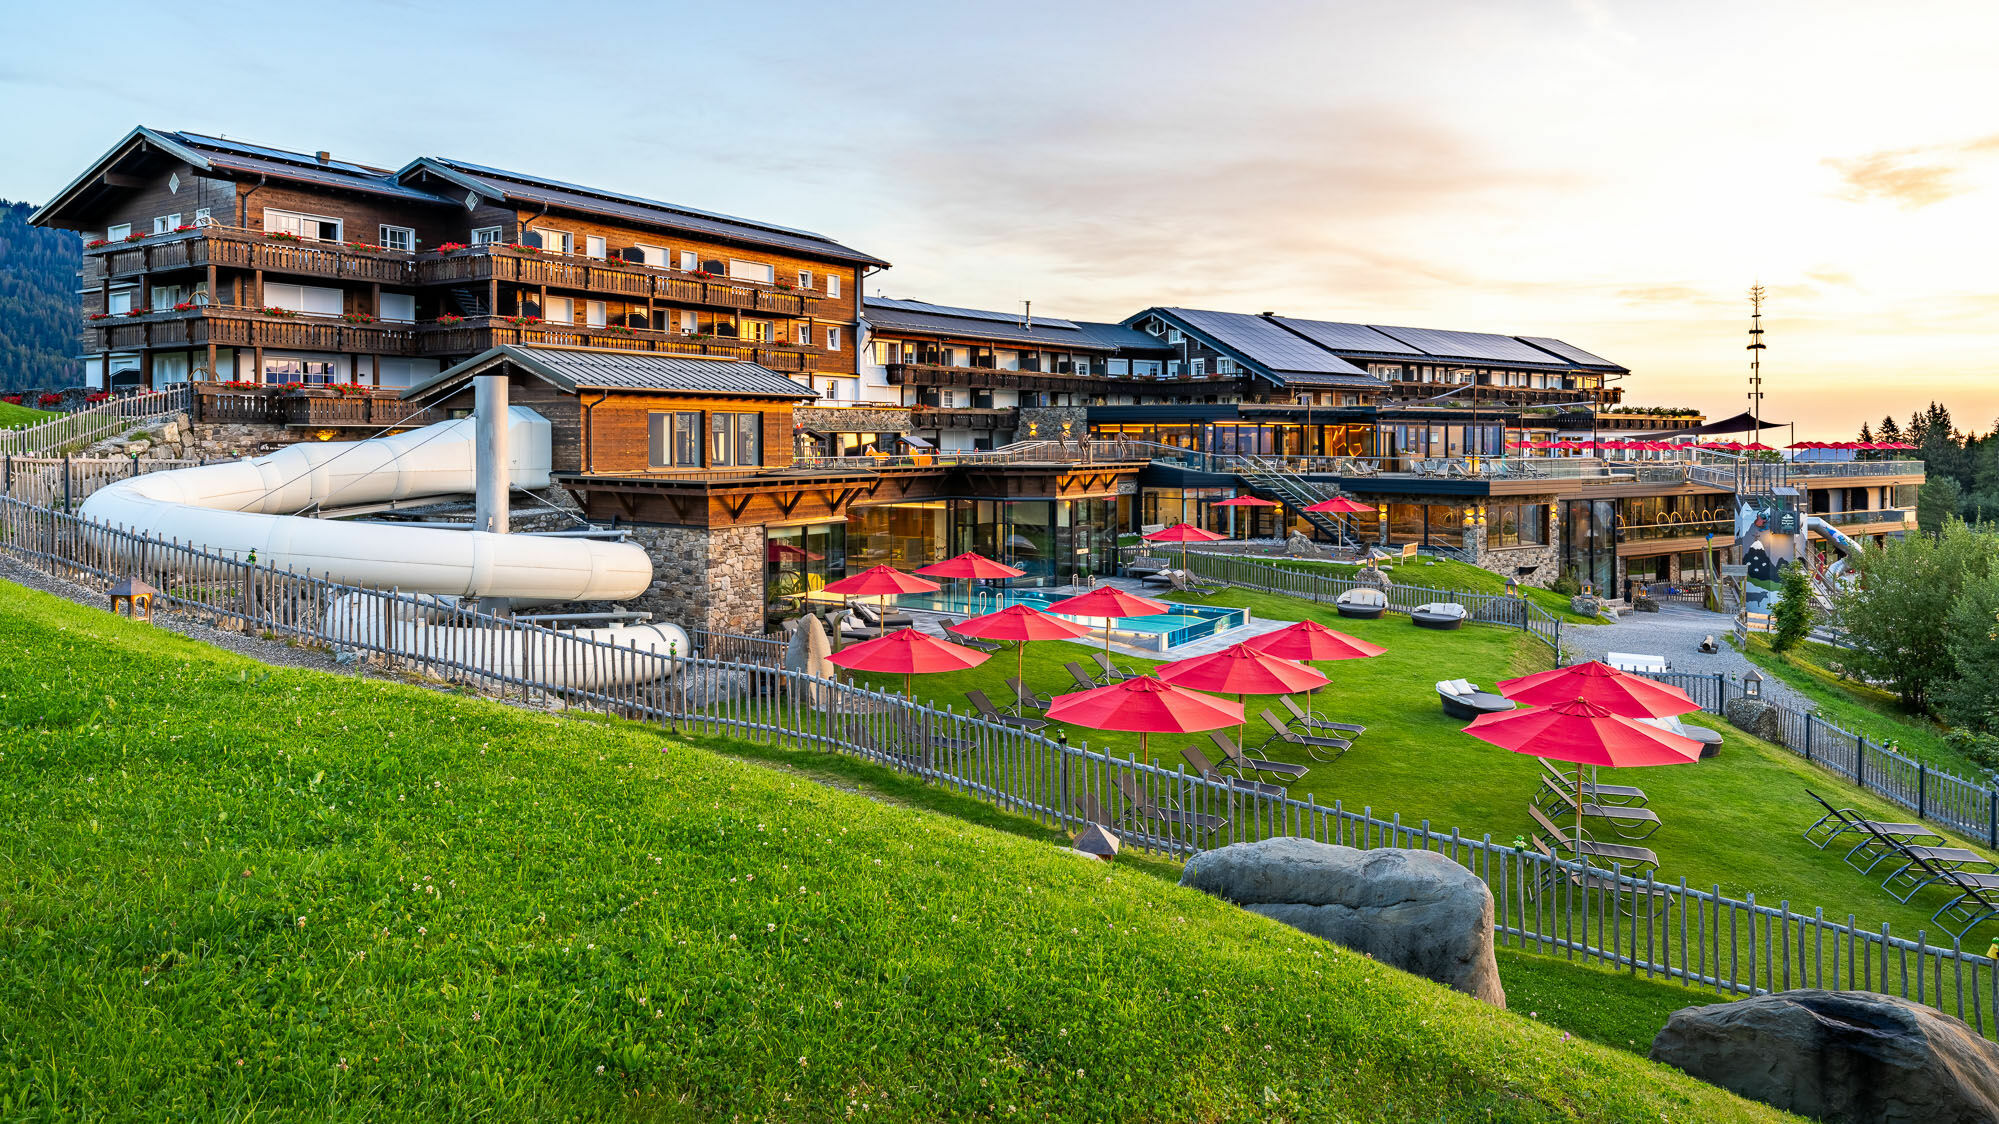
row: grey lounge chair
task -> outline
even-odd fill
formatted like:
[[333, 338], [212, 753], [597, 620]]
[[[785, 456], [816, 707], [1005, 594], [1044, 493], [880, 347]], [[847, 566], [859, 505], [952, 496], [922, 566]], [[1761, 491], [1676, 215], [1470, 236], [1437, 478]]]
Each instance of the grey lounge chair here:
[[968, 636], [959, 633], [955, 626], [964, 622], [944, 622], [941, 627], [948, 641], [980, 651], [991, 653], [1001, 651], [1005, 646], [1000, 641]]
[[987, 721], [1029, 731], [1040, 730], [1048, 725], [1048, 720], [1041, 718], [1024, 717], [1004, 714], [996, 708], [982, 690], [972, 689], [964, 693], [978, 714]]
[[[1336, 759], [1350, 748], [1351, 740], [1303, 733], [1287, 725], [1271, 710], [1264, 708], [1259, 716], [1273, 732], [1258, 748], [1260, 753], [1272, 743], [1279, 740], [1305, 748], [1314, 761], [1324, 762]], [[1320, 754], [1325, 750], [1333, 751], [1331, 759]]]
[[1500, 713], [1516, 709], [1517, 705], [1513, 701], [1495, 693], [1482, 691], [1465, 679], [1439, 681], [1436, 685], [1444, 713], [1450, 717], [1471, 720], [1488, 713]]
[[1222, 755], [1224, 768], [1233, 769], [1237, 775], [1246, 776], [1250, 773], [1269, 774], [1295, 780], [1304, 776], [1310, 770], [1307, 766], [1250, 757], [1224, 734], [1218, 731], [1209, 732], [1209, 740]]
[[1584, 802], [1579, 805], [1575, 798], [1567, 789], [1551, 786], [1549, 790], [1555, 804], [1554, 813], [1571, 817], [1579, 811], [1584, 818], [1604, 822], [1621, 838], [1637, 840], [1646, 838], [1661, 826], [1657, 814], [1646, 808], [1598, 805], [1592, 802]]
[[1145, 820], [1187, 828], [1200, 833], [1210, 833], [1228, 824], [1226, 817], [1184, 811], [1159, 805], [1148, 798], [1129, 776], [1119, 775], [1116, 779], [1116, 786], [1132, 811]]
[[[1859, 870], [1871, 870], [1886, 853], [1892, 852], [1895, 844], [1925, 842], [1932, 845], [1942, 845], [1947, 841], [1942, 834], [1920, 824], [1867, 820], [1850, 808], [1835, 808], [1812, 790], [1806, 789], [1808, 795], [1827, 812], [1806, 829], [1802, 837], [1821, 851], [1842, 835], [1856, 835], [1858, 842], [1845, 853], [1843, 861]], [[1871, 856], [1864, 867], [1854, 859], [1858, 856]]]
[[1355, 738], [1366, 731], [1366, 725], [1333, 721], [1314, 716], [1301, 709], [1289, 695], [1278, 696], [1280, 703], [1292, 716], [1289, 724], [1294, 727], [1331, 731], [1336, 733], [1350, 735]]
[[1100, 650], [1092, 653], [1092, 658], [1101, 670], [1101, 674], [1097, 678], [1098, 682], [1107, 684], [1138, 677], [1144, 673], [1118, 666], [1112, 662], [1106, 654]]
[[[1645, 806], [1649, 804], [1649, 797], [1642, 789], [1631, 786], [1609, 785], [1598, 784], [1592, 781], [1584, 781], [1581, 787], [1585, 798], [1597, 804], [1627, 807]], [[1576, 787], [1573, 771], [1565, 772], [1545, 759], [1537, 758], [1545, 770], [1544, 781], [1553, 787], [1557, 787], [1573, 795]]]
[[1571, 838], [1573, 828], [1564, 828], [1556, 824], [1538, 807], [1530, 802], [1528, 809], [1530, 815], [1556, 849], [1574, 851], [1578, 849], [1583, 856], [1611, 862], [1641, 874], [1650, 871], [1656, 871], [1659, 862], [1657, 854], [1646, 848], [1630, 845], [1595, 842], [1586, 831], [1580, 841]]
[[1202, 779], [1231, 788], [1262, 795], [1282, 796], [1287, 791], [1281, 786], [1246, 778], [1229, 776], [1216, 769], [1206, 756], [1195, 747], [1182, 748], [1181, 754], [1188, 764]]
[[1017, 713], [1025, 709], [1046, 710], [1053, 702], [1049, 696], [1030, 691], [1019, 678], [1010, 678], [1005, 681], [1015, 695], [1015, 702], [1012, 709]]
[[1418, 627], [1435, 630], [1460, 630], [1469, 615], [1463, 605], [1453, 602], [1431, 602], [1417, 607], [1410, 612], [1410, 620]]
[[1104, 685], [1091, 677], [1078, 663], [1071, 661], [1064, 664], [1065, 669], [1070, 673], [1079, 690], [1089, 690]]
[[[1625, 916], [1636, 916], [1638, 902], [1643, 899], [1650, 908], [1646, 912], [1653, 917], [1671, 906], [1670, 890], [1663, 886], [1655, 886], [1648, 890], [1642, 885], [1625, 884], [1612, 872], [1588, 865], [1586, 860], [1582, 870], [1556, 866], [1551, 863], [1536, 888], [1537, 892], [1552, 892], [1560, 879], [1565, 879], [1575, 888], [1608, 894], [1617, 912]], [[1531, 842], [1536, 851], [1551, 860], [1573, 862], [1575, 857], [1559, 855], [1537, 835]]]

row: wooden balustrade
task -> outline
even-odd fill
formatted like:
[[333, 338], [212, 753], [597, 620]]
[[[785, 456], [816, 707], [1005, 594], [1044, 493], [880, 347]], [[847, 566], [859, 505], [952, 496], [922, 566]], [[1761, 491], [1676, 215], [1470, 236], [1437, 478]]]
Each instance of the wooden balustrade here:
[[86, 286], [107, 277], [211, 266], [317, 276], [343, 280], [404, 285], [415, 284], [417, 273], [415, 259], [409, 254], [342, 243], [294, 241], [270, 238], [261, 232], [229, 227], [212, 226], [132, 243], [121, 243], [86, 252], [83, 275]]
[[442, 410], [414, 407], [401, 399], [397, 389], [373, 387], [362, 393], [270, 385], [240, 387], [217, 383], [195, 383], [196, 414], [203, 422], [288, 425], [303, 428], [357, 428], [414, 427], [448, 419]]

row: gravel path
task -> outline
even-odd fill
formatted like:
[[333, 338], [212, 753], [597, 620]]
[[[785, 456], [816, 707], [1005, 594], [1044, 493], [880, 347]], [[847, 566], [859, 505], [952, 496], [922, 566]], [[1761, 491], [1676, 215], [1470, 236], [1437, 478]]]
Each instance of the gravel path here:
[[[1731, 616], [1666, 602], [1659, 613], [1626, 613], [1618, 623], [1588, 626], [1565, 626], [1562, 632], [1564, 648], [1582, 658], [1604, 659], [1610, 651], [1661, 656], [1668, 660], [1673, 671], [1701, 674], [1723, 673], [1742, 678], [1755, 666], [1727, 641], [1733, 625]], [[1814, 704], [1775, 677], [1765, 676], [1763, 691], [1767, 700], [1801, 711], [1814, 710]], [[1699, 642], [1706, 635], [1714, 635], [1720, 648], [1714, 655], [1699, 652]]]

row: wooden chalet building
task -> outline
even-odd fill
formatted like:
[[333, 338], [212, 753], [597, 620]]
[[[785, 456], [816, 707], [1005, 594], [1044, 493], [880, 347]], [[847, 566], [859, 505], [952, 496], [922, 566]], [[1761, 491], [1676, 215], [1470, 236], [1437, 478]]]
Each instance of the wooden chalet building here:
[[887, 263], [818, 234], [440, 157], [420, 157], [395, 170], [194, 134], [136, 128], [32, 216], [34, 222], [84, 233], [82, 352], [90, 385], [115, 387], [228, 382], [257, 386], [354, 384], [391, 389], [413, 386], [464, 358], [501, 345], [574, 345], [748, 360], [820, 392], [857, 382], [857, 306], [863, 276]]

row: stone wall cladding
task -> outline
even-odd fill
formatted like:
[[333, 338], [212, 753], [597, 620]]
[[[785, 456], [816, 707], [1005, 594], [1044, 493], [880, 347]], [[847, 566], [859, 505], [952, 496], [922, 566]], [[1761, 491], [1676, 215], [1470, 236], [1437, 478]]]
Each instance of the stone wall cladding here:
[[629, 528], [632, 541], [643, 547], [654, 561], [654, 576], [649, 589], [627, 607], [653, 613], [655, 619], [694, 628], [761, 635], [764, 629], [764, 527], [757, 525], [724, 528], [636, 525]]
[[794, 410], [793, 421], [805, 429], [826, 432], [881, 432], [906, 433], [911, 431], [911, 413], [909, 409], [893, 407], [856, 406], [852, 407], [802, 407]]
[[1015, 440], [1053, 440], [1064, 438], [1063, 423], [1068, 423], [1070, 427], [1067, 437], [1080, 438], [1087, 434], [1087, 408], [1078, 406], [1052, 407], [1023, 406], [1019, 408]]

